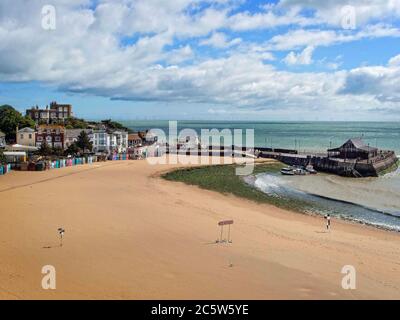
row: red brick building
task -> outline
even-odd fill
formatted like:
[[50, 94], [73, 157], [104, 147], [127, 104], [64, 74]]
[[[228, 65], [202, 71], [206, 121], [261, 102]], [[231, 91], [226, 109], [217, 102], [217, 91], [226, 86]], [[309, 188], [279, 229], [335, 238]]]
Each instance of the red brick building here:
[[41, 109], [37, 106], [26, 110], [26, 114], [32, 118], [32, 119], [38, 123], [53, 123], [63, 121], [73, 115], [72, 110], [72, 105], [68, 104], [59, 104], [56, 102], [51, 102], [49, 107], [47, 105], [45, 109]]
[[65, 137], [66, 139], [65, 131], [65, 127], [60, 125], [40, 125], [37, 127], [36, 140], [36, 147], [40, 147], [44, 140], [45, 141], [46, 141], [49, 146], [55, 148], [53, 147], [58, 147], [64, 149], [65, 147]]

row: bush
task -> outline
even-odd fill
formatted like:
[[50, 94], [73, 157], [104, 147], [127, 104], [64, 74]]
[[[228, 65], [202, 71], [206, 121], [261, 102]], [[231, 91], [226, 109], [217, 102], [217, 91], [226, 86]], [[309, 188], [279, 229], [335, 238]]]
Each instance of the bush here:
[[6, 142], [16, 142], [16, 127], [22, 128], [27, 127], [34, 128], [35, 122], [28, 116], [22, 116], [22, 114], [15, 110], [12, 106], [8, 105], [2, 105], [0, 108], [0, 131], [4, 132], [6, 136]]

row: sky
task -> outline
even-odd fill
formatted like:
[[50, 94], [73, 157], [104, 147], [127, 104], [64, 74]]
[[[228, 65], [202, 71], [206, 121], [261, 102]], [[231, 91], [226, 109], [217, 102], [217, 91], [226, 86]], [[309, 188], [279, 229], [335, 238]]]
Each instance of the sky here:
[[247, 0], [0, 0], [0, 104], [11, 104], [21, 111], [32, 106], [44, 107], [52, 101], [72, 104], [75, 116], [90, 119], [111, 118], [121, 120], [149, 119], [194, 120], [333, 120], [400, 121], [400, 0], [279, 0], [273, 1]]

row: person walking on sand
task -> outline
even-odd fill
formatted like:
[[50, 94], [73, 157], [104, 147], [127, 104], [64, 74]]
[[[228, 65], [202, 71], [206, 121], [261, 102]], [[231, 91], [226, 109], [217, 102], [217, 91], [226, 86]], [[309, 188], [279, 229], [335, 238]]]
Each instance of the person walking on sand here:
[[329, 232], [330, 228], [330, 216], [329, 212], [326, 216], [325, 214], [326, 224], [326, 228]]

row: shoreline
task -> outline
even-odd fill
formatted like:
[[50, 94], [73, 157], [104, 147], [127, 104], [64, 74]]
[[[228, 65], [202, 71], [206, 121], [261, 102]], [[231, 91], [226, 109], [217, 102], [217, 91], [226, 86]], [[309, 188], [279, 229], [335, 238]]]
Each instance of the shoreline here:
[[[231, 195], [260, 204], [269, 204], [276, 207], [294, 212], [298, 214], [305, 214], [323, 218], [324, 214], [317, 207], [321, 204], [315, 203], [311, 200], [300, 199], [289, 195], [276, 196], [266, 192], [254, 185], [255, 180], [257, 176], [265, 174], [275, 176], [276, 172], [283, 164], [277, 160], [264, 159], [264, 161], [255, 162], [256, 167], [258, 165], [266, 171], [254, 172], [247, 176], [242, 176], [235, 180], [228, 176], [233, 174], [228, 172], [222, 167], [218, 170], [209, 165], [191, 167], [189, 173], [185, 167], [174, 169], [160, 173], [160, 177], [169, 181], [181, 182], [187, 185], [192, 185], [197, 186], [201, 189], [213, 191], [226, 195]], [[331, 218], [344, 221], [392, 232], [400, 232], [395, 226], [386, 226], [379, 223], [360, 219], [356, 217], [347, 216], [343, 213], [331, 214]], [[300, 192], [315, 198], [352, 206], [365, 210], [392, 217], [397, 218], [397, 216], [360, 204], [353, 202], [334, 198], [304, 191]], [[215, 180], [212, 176], [222, 173], [220, 180], [227, 185], [242, 184], [242, 188], [250, 187], [256, 191], [261, 192], [261, 197], [255, 197], [252, 193], [241, 192], [240, 188], [234, 188], [230, 189], [220, 185], [220, 181], [214, 182], [203, 181], [199, 176], [201, 175]], [[267, 167], [262, 167], [264, 163]], [[331, 175], [322, 173], [322, 175]], [[289, 203], [295, 204], [289, 206]], [[230, 164], [225, 165], [230, 167]]]
[[[239, 201], [243, 201], [249, 204], [260, 206], [265, 206], [267, 210], [272, 208], [284, 211], [295, 215], [308, 216], [319, 221], [324, 217], [320, 214], [312, 211], [307, 211], [309, 212], [294, 209], [284, 208], [278, 206], [267, 202], [263, 203], [257, 202], [251, 199], [234, 195], [235, 194], [225, 193], [221, 192], [204, 188], [194, 184], [190, 184], [180, 181], [168, 180], [162, 177], [165, 174], [175, 171], [182, 170], [188, 167], [177, 167], [179, 168], [174, 168], [157, 172], [151, 177], [158, 179], [166, 180], [173, 183], [179, 184], [197, 191], [206, 191], [221, 195], [231, 200], [233, 198]], [[389, 232], [400, 236], [400, 231], [376, 225], [372, 223], [368, 223], [349, 218], [341, 217], [331, 216], [331, 220], [344, 225], [350, 225], [356, 227], [365, 228], [369, 230], [374, 230], [378, 231]], [[350, 204], [356, 205], [362, 207], [362, 206], [354, 203], [328, 198], [327, 199]], [[315, 194], [310, 194], [318, 197], [325, 198], [316, 194]], [[373, 210], [373, 209], [366, 207], [366, 209]]]
[[[89, 165], [42, 172], [29, 175], [25, 172], [14, 172], [0, 180], [0, 246], [0, 299], [230, 299], [349, 299], [400, 298], [400, 291], [398, 235], [374, 228], [337, 220], [333, 221], [332, 232], [325, 232], [323, 220], [310, 215], [301, 214], [180, 183], [172, 183], [159, 177], [164, 171], [177, 169], [180, 165], [151, 166], [144, 160], [100, 163], [93, 171]], [[47, 291], [40, 287], [41, 267], [49, 263], [57, 268], [57, 291]], [[217, 246], [214, 242], [219, 233], [217, 222], [223, 219], [233, 219], [232, 244]], [[341, 269], [346, 263], [357, 267], [357, 290], [342, 290], [341, 285]], [[66, 229], [63, 248], [56, 246], [58, 240], [56, 231], [59, 226]]]

